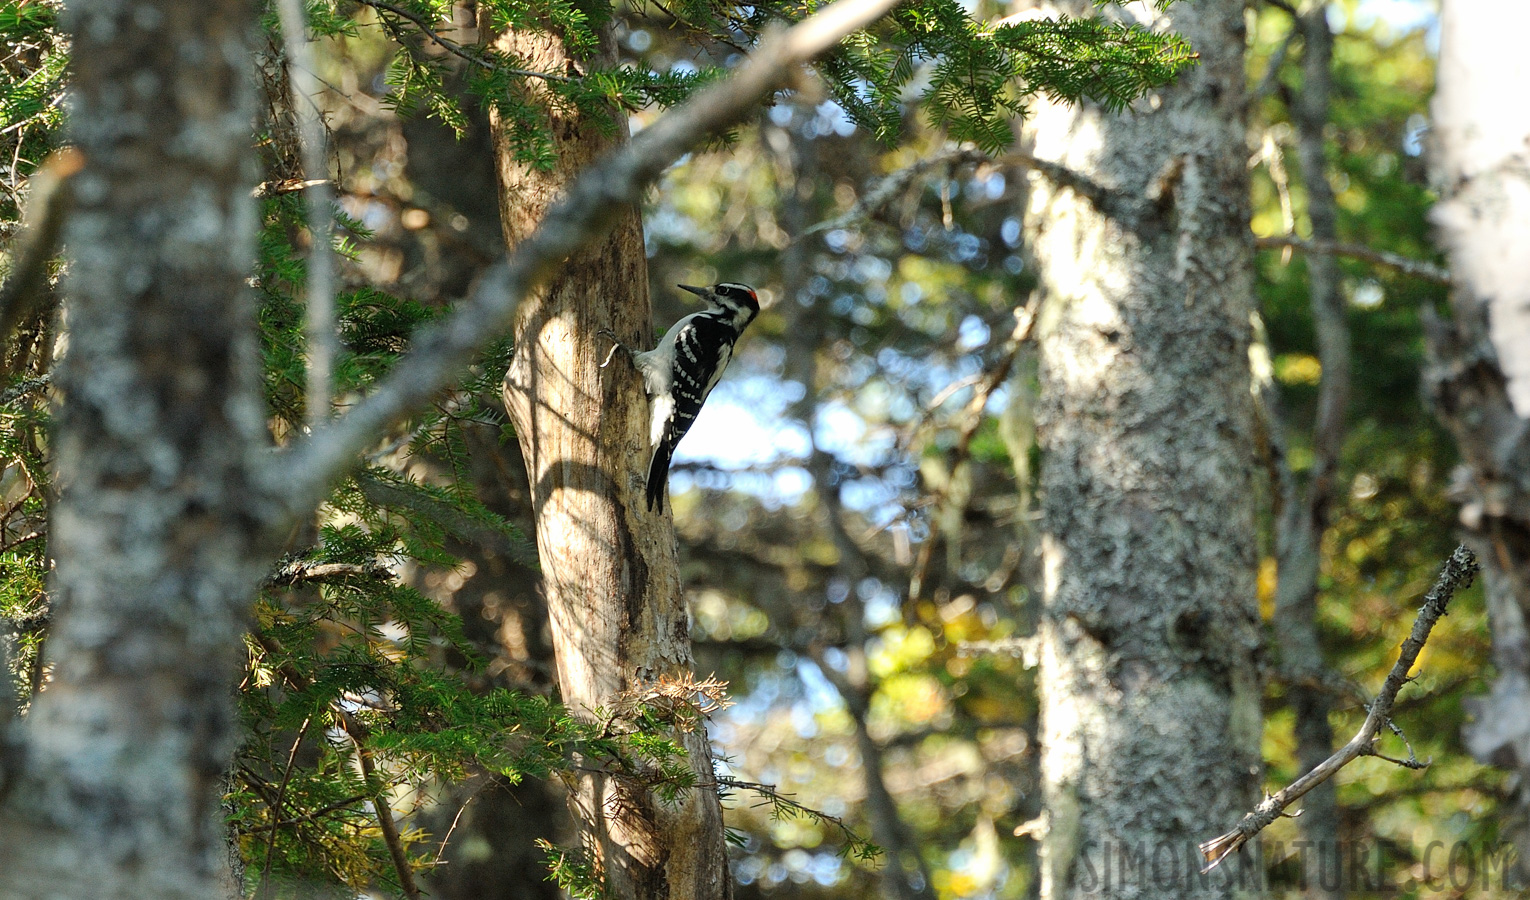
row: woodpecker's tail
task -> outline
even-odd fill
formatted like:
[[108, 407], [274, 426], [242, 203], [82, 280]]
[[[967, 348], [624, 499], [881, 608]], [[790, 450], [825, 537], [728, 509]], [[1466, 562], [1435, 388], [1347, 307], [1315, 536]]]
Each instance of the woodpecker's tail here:
[[662, 442], [655, 449], [648, 472], [646, 489], [647, 507], [650, 511], [656, 510], [663, 511], [667, 488], [669, 469], [675, 446], [667, 442]]

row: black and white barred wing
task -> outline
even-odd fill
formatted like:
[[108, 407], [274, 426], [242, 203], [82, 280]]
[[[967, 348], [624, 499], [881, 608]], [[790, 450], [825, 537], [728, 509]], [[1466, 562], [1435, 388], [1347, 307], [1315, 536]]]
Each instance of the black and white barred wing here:
[[673, 403], [668, 396], [655, 397], [654, 402], [668, 405], [669, 409], [656, 408], [651, 437], [654, 449], [647, 480], [647, 505], [650, 510], [663, 507], [670, 463], [676, 446], [693, 424], [705, 401], [728, 365], [737, 335], [730, 325], [711, 316], [703, 314], [692, 316], [682, 323], [675, 337], [671, 374], [673, 381]]

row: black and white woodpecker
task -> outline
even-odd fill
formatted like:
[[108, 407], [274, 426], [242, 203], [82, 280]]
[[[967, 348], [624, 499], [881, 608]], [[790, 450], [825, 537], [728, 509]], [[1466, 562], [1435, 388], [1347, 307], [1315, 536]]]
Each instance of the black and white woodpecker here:
[[[677, 286], [706, 300], [709, 308], [680, 318], [664, 335], [654, 350], [637, 353], [619, 342], [613, 333], [603, 332], [615, 342], [612, 353], [619, 348], [629, 354], [643, 379], [644, 389], [650, 400], [650, 439], [652, 454], [647, 477], [646, 494], [648, 510], [663, 510], [670, 464], [676, 445], [685, 435], [731, 359], [735, 343], [760, 310], [756, 292], [744, 284], [722, 283], [709, 287]], [[609, 353], [603, 366], [611, 360]]]

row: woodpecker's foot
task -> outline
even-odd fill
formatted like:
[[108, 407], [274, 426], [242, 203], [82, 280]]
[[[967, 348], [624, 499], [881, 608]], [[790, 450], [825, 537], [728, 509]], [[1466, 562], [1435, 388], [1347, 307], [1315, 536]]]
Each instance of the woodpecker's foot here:
[[633, 357], [633, 352], [626, 345], [622, 343], [614, 332], [609, 329], [601, 329], [596, 335], [609, 338], [614, 344], [600, 365], [602, 369], [606, 368], [609, 364], [617, 350], [620, 350], [628, 355], [629, 359]]

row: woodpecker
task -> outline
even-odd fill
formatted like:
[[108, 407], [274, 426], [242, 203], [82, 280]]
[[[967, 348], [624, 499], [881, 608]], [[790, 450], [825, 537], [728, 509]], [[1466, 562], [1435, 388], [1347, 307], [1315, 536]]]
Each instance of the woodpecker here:
[[[670, 463], [677, 443], [685, 435], [731, 359], [735, 343], [760, 310], [756, 292], [746, 285], [724, 282], [711, 287], [677, 286], [706, 300], [709, 308], [683, 317], [668, 330], [653, 351], [635, 352], [621, 343], [611, 331], [602, 332], [615, 342], [612, 353], [619, 348], [630, 356], [643, 379], [644, 389], [650, 400], [650, 440], [652, 455], [647, 477], [646, 494], [648, 510], [663, 510]], [[611, 361], [609, 353], [602, 367]]]

